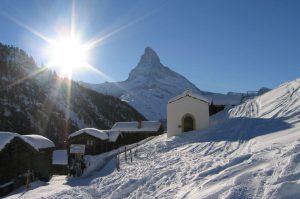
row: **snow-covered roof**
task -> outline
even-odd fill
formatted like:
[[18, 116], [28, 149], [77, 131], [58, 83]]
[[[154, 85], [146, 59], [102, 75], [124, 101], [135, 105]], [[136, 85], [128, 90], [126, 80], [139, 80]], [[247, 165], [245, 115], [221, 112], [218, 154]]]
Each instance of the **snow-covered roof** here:
[[39, 151], [39, 148], [33, 143], [28, 139], [24, 137], [24, 136], [17, 133], [9, 132], [0, 132], [0, 152], [4, 147], [5, 149], [5, 145], [9, 144], [15, 137], [17, 137], [21, 139], [25, 142], [29, 144], [31, 146], [37, 151]]
[[67, 165], [68, 163], [68, 155], [67, 150], [55, 150], [53, 151], [52, 160], [52, 164], [55, 165]]
[[154, 132], [158, 131], [161, 125], [161, 123], [157, 121], [141, 121], [141, 128], [138, 128], [138, 122], [136, 121], [132, 122], [119, 122], [115, 123], [113, 127], [112, 126], [112, 130], [118, 130], [122, 132]]
[[194, 93], [190, 90], [188, 89], [181, 94], [175, 97], [170, 99], [168, 102], [169, 103], [171, 103], [185, 97], [191, 97], [207, 103], [209, 103], [209, 100], [202, 96]]
[[105, 140], [109, 139], [109, 138], [106, 132], [105, 131], [93, 128], [84, 128], [86, 129], [82, 129], [73, 133], [69, 135], [69, 138], [77, 136], [82, 134], [85, 133], [97, 138], [102, 139], [100, 140]]
[[119, 130], [105, 130], [105, 131], [107, 134], [109, 138], [108, 138], [110, 142], [115, 142], [117, 140], [121, 133]]
[[55, 147], [55, 145], [52, 141], [45, 137], [40, 135], [23, 135], [23, 137], [31, 142], [36, 148], [40, 149], [51, 148]]
[[13, 138], [17, 136], [19, 136], [19, 134], [10, 132], [0, 132], [0, 151], [4, 148], [6, 144], [10, 143]]

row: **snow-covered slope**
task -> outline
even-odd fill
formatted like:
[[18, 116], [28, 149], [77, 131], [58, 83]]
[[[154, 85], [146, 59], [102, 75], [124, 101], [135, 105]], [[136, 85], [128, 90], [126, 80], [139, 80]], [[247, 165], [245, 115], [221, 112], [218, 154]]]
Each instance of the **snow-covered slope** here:
[[[158, 137], [139, 147], [132, 163], [124, 161], [124, 157], [120, 157], [120, 171], [115, 171], [104, 177], [97, 177], [82, 186], [70, 186], [63, 190], [55, 191], [55, 186], [51, 187], [53, 191], [45, 198], [260, 198], [299, 198], [300, 190], [300, 79], [282, 85], [278, 88], [234, 108], [220, 113], [213, 117], [211, 127], [208, 131], [186, 133], [180, 136], [169, 138], [164, 135]], [[25, 193], [21, 198], [29, 198], [39, 193], [38, 189]]]
[[138, 64], [130, 73], [128, 79], [124, 81], [114, 83], [108, 82], [101, 84], [88, 84], [81, 82], [81, 84], [102, 93], [114, 95], [127, 102], [135, 108], [150, 120], [166, 119], [166, 105], [169, 99], [181, 93], [188, 88], [193, 90], [193, 92], [204, 95], [209, 99], [213, 98], [213, 104], [238, 104], [241, 99], [241, 94], [230, 94], [226, 95], [201, 91], [192, 83], [183, 76], [173, 71], [161, 63], [158, 55], [149, 47], [147, 47]]
[[[238, 134], [240, 139], [249, 139], [250, 137], [257, 136], [261, 134], [265, 134], [268, 132], [272, 132], [293, 127], [293, 125], [300, 121], [300, 82], [300, 78], [294, 81], [286, 83], [273, 90], [246, 102], [232, 109], [218, 113], [211, 118], [211, 124], [214, 132], [218, 132], [228, 138], [228, 132], [236, 137]], [[227, 134], [223, 134], [223, 132], [227, 132]]]

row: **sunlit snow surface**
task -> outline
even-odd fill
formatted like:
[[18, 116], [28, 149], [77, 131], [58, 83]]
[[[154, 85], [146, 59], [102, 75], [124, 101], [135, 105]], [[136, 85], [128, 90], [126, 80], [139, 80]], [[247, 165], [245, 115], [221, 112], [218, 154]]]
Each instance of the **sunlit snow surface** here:
[[[112, 169], [102, 177], [96, 175], [82, 186], [76, 186], [76, 183], [63, 188], [57, 183], [50, 182], [48, 189], [52, 191], [43, 196], [43, 186], [30, 191], [19, 198], [155, 198], [293, 198], [297, 198], [300, 194], [300, 99], [300, 79], [295, 81], [287, 83], [268, 93], [234, 108], [221, 113], [211, 118], [211, 128], [207, 131], [187, 133], [181, 136], [168, 138], [164, 134], [152, 140], [139, 147], [132, 163], [125, 161], [123, 156], [120, 157], [120, 171], [112, 171], [116, 164], [110, 162], [105, 169]], [[15, 198], [21, 196], [16, 194]]]

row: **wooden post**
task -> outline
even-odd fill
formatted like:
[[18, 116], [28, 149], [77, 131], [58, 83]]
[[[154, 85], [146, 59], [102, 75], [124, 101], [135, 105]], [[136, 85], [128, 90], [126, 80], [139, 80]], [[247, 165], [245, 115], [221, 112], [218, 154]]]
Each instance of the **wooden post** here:
[[135, 149], [134, 156], [137, 157], [138, 148], [138, 144]]
[[120, 168], [120, 164], [119, 157], [119, 152], [117, 155], [117, 160], [116, 165], [117, 163], [116, 167], [119, 172]]
[[127, 156], [126, 149], [126, 145], [125, 147], [125, 161], [127, 161]]
[[30, 187], [30, 179], [31, 175], [30, 177], [31, 174], [29, 169], [26, 174], [26, 191], [29, 191]]

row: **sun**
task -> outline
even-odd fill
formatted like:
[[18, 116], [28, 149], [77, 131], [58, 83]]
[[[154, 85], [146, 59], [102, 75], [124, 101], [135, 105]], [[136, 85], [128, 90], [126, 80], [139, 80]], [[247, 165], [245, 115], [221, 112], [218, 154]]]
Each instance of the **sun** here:
[[63, 38], [58, 40], [54, 40], [54, 41], [51, 46], [50, 51], [50, 59], [51, 65], [58, 68], [62, 76], [71, 76], [73, 70], [78, 69], [82, 67], [87, 63], [87, 59], [88, 49], [85, 45], [81, 43], [79, 39], [73, 38], [69, 37], [71, 38]]

